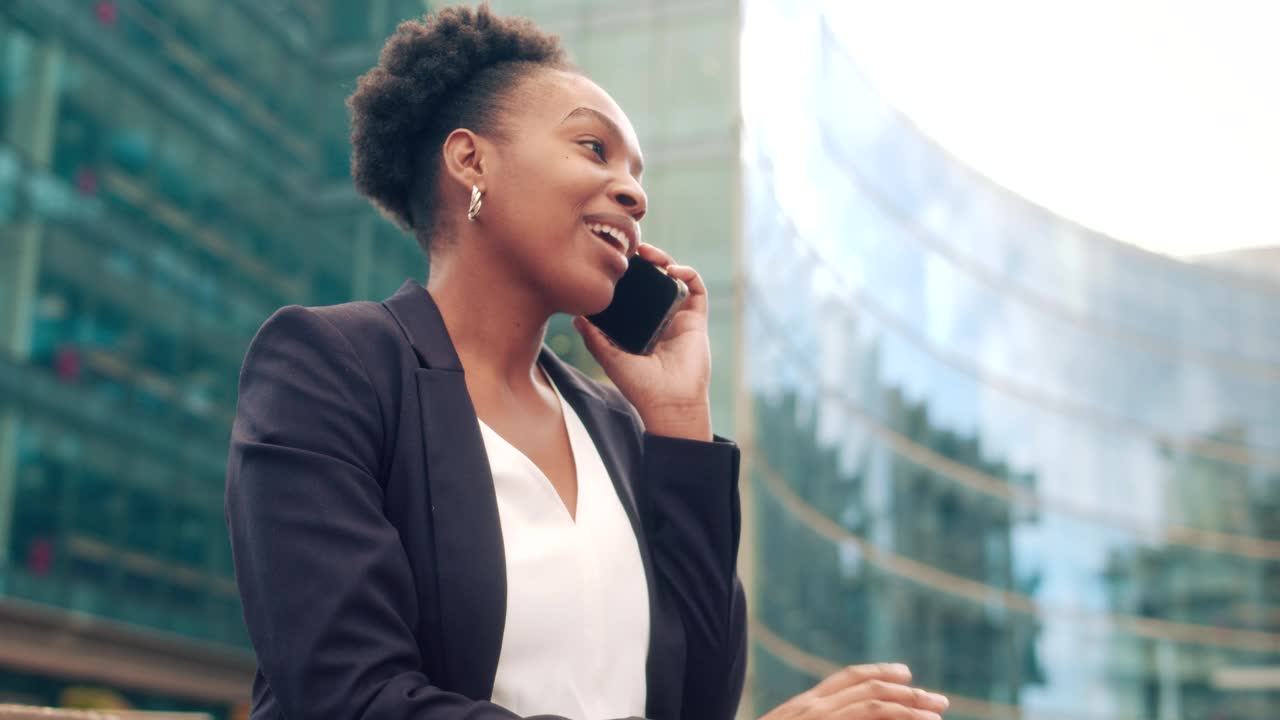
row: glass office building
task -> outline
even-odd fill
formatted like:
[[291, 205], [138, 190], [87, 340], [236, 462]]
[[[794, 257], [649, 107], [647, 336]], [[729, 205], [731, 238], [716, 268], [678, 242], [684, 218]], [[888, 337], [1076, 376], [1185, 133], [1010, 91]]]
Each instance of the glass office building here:
[[0, 7], [0, 471], [0, 698], [55, 703], [71, 683], [113, 686], [135, 707], [194, 708], [221, 713], [245, 697], [253, 669], [236, 596], [222, 509], [226, 453], [241, 357], [256, 328], [275, 308], [288, 303], [321, 304], [390, 295], [406, 277], [425, 278], [420, 251], [350, 189], [345, 98], [398, 20], [422, 14], [422, 2], [394, 0], [279, 3], [146, 0], [13, 0]]
[[[422, 0], [302, 0], [280, 3], [233, 0], [11, 0], [0, 5], [0, 502], [0, 699], [56, 703], [78, 684], [108, 689], [134, 706], [208, 710], [220, 715], [245, 696], [254, 665], [242, 626], [222, 514], [225, 459], [242, 353], [259, 324], [278, 306], [384, 298], [408, 276], [425, 281], [425, 265], [415, 244], [375, 213], [350, 187], [345, 100], [397, 22], [423, 14]], [[492, 3], [499, 12], [528, 15], [562, 36], [574, 60], [620, 100], [642, 138], [651, 208], [644, 238], [702, 270], [716, 298], [711, 329], [719, 363], [714, 390], [717, 429], [730, 433], [734, 382], [732, 264], [737, 181], [737, 12], [733, 0], [646, 3], [584, 0]], [[555, 321], [547, 341], [556, 351], [591, 370], [581, 343], [563, 317]]]
[[1006, 191], [956, 161], [881, 100], [849, 55], [835, 4], [809, 0], [747, 0], [743, 6], [742, 61], [746, 381], [750, 402], [757, 537], [754, 674], [756, 710], [768, 708], [845, 663], [900, 660], [911, 664], [918, 682], [953, 697], [949, 718], [1274, 718], [1280, 716], [1280, 332], [1280, 287], [1151, 255], [1079, 227]]

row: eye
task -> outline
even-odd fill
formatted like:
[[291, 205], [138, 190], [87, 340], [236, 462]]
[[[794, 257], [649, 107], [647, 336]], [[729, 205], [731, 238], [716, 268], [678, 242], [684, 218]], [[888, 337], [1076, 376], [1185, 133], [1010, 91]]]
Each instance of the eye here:
[[602, 160], [605, 160], [605, 148], [603, 142], [594, 139], [581, 141], [579, 144], [588, 148]]

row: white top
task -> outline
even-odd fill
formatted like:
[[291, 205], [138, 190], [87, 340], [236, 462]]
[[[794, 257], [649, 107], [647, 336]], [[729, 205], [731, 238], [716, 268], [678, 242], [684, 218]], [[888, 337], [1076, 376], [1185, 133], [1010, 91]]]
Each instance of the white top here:
[[519, 715], [553, 714], [576, 720], [645, 716], [646, 694], [645, 667], [649, 641], [649, 604], [646, 580], [635, 534], [607, 471], [585, 426], [556, 388], [566, 425], [578, 479], [576, 523], [548, 478], [535, 463], [481, 421], [480, 425], [494, 481], [506, 557], [507, 607], [502, 646], [491, 700]]

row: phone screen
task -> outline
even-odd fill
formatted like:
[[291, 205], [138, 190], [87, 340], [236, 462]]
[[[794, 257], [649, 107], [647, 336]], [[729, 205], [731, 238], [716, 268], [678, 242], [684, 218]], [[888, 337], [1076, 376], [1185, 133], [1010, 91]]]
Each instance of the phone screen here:
[[645, 354], [649, 352], [669, 320], [688, 294], [684, 284], [638, 256], [633, 256], [626, 271], [616, 285], [612, 301], [606, 309], [587, 318], [622, 348], [634, 354]]

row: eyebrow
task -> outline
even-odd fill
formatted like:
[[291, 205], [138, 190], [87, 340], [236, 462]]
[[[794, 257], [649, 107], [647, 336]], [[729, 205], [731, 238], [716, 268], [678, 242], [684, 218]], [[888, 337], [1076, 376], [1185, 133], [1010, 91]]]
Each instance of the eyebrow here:
[[[584, 116], [592, 118], [606, 126], [617, 139], [622, 140], [625, 136], [621, 129], [614, 120], [598, 110], [580, 105], [572, 111], [560, 122], [561, 126], [571, 118]], [[644, 168], [643, 159], [637, 155], [634, 170], [634, 174], [638, 176], [643, 174]]]

